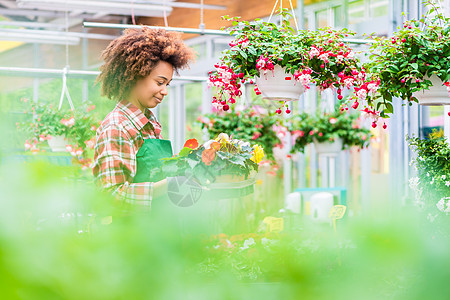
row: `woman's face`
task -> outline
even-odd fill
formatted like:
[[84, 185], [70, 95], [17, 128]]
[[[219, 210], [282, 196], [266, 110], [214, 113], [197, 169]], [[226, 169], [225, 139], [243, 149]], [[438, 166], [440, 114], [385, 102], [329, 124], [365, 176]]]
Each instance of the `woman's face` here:
[[154, 108], [163, 101], [163, 99], [167, 94], [167, 87], [171, 81], [173, 76], [173, 67], [170, 63], [163, 61], [159, 61], [148, 76], [137, 81], [135, 86], [131, 89], [129, 101], [140, 109], [144, 112], [146, 108]]

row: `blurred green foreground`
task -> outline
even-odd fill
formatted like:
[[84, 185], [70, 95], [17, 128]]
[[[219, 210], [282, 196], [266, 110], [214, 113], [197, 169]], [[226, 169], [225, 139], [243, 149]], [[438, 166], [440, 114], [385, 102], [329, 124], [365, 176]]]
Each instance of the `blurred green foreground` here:
[[[177, 219], [161, 214], [122, 214], [123, 207], [115, 205], [111, 197], [98, 191], [88, 182], [67, 179], [68, 167], [55, 167], [42, 162], [13, 164], [3, 163], [0, 172], [0, 294], [2, 299], [280, 299], [449, 299], [450, 257], [447, 221], [430, 222], [423, 215], [410, 213], [387, 217], [347, 218], [338, 223], [337, 234], [329, 227], [302, 222], [298, 230], [286, 230], [280, 233], [244, 232], [230, 236], [226, 233], [206, 236], [203, 222], [184, 223], [182, 229]], [[197, 219], [201, 220], [206, 217], [198, 214]]]

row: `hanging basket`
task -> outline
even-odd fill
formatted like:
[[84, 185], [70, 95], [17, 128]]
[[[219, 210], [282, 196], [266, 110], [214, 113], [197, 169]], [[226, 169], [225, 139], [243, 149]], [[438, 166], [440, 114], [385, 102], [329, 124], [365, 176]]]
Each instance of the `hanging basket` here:
[[66, 139], [64, 135], [60, 135], [56, 136], [51, 136], [51, 137], [48, 141], [48, 143], [53, 153], [54, 152], [65, 152], [66, 150], [67, 139]]
[[435, 106], [450, 105], [450, 98], [446, 86], [444, 86], [440, 78], [433, 74], [431, 77], [425, 76], [424, 79], [429, 80], [433, 83], [429, 90], [424, 90], [414, 93], [414, 95], [419, 101], [419, 105], [430, 106]]
[[334, 142], [319, 142], [314, 137], [314, 143], [316, 151], [319, 154], [338, 154], [341, 150], [342, 152], [343, 143], [343, 139], [341, 138], [336, 138]]
[[301, 83], [297, 82], [292, 74], [286, 73], [285, 69], [278, 65], [275, 65], [273, 72], [269, 70], [265, 75], [264, 71], [260, 71], [260, 77], [256, 77], [256, 83], [258, 88], [262, 95], [263, 99], [278, 101], [282, 101], [299, 100], [300, 95], [304, 93], [305, 89]]

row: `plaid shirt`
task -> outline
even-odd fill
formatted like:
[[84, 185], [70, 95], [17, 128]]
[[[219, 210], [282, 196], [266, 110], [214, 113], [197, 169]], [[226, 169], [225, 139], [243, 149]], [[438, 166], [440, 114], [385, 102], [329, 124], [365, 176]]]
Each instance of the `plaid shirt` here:
[[118, 103], [111, 113], [109, 113], [103, 121], [97, 131], [96, 140], [93, 171], [94, 175], [102, 186], [110, 191], [120, 199], [131, 204], [137, 204], [147, 206], [151, 206], [153, 191], [153, 182], [133, 183], [137, 167], [136, 154], [143, 144], [143, 139], [156, 138], [162, 138], [161, 133], [161, 126], [151, 111], [148, 108], [144, 114], [139, 108], [125, 100]]

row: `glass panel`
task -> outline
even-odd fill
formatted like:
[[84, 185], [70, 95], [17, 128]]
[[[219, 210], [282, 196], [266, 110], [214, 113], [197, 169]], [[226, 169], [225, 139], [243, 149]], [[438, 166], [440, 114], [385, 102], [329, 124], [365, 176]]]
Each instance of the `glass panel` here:
[[345, 20], [345, 13], [343, 6], [337, 6], [333, 7], [334, 22], [334, 26], [332, 27], [338, 28], [342, 28], [346, 25], [344, 24]]
[[350, 2], [348, 6], [349, 8], [349, 13], [348, 11], [349, 17], [349, 24], [353, 24], [363, 22], [365, 14], [364, 13], [364, 0], [358, 0], [356, 1]]
[[318, 28], [322, 28], [330, 26], [328, 18], [328, 9], [324, 9], [316, 12], [316, 27]]
[[388, 16], [389, 2], [388, 0], [371, 0], [370, 3], [370, 10], [371, 18], [379, 17], [384, 16]]
[[196, 124], [197, 118], [201, 115], [202, 101], [202, 96], [203, 92], [201, 83], [191, 83], [185, 85], [185, 97], [186, 117], [185, 130], [186, 139], [196, 138], [200, 142], [202, 139], [202, 134], [201, 127]]

